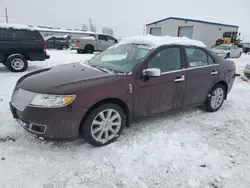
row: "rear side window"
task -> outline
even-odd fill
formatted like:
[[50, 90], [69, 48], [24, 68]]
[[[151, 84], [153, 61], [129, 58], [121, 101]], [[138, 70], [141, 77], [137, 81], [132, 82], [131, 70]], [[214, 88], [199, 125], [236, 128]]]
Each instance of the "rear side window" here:
[[200, 49], [194, 48], [185, 48], [186, 53], [188, 62], [188, 68], [191, 68], [204, 66], [208, 65], [208, 58], [207, 53]]
[[34, 39], [34, 35], [33, 35], [32, 31], [26, 30], [13, 30], [14, 37], [18, 39], [32, 39], [33, 40]]
[[38, 32], [40, 31], [33, 31], [33, 33], [35, 37], [35, 39], [41, 41], [39, 40], [43, 41], [44, 39], [40, 33]]
[[12, 34], [11, 30], [3, 28], [0, 28], [0, 38], [3, 39], [8, 38], [12, 38]]

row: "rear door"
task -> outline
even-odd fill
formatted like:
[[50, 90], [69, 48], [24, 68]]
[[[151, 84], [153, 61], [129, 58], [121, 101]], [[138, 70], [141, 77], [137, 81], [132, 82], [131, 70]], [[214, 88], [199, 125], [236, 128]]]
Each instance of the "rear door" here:
[[[146, 117], [156, 114], [176, 109], [181, 107], [183, 95], [185, 87], [185, 74], [183, 61], [180, 48], [179, 46], [169, 46], [171, 47], [166, 47], [155, 52], [153, 56], [144, 64], [139, 72], [140, 76], [136, 80], [135, 78], [134, 87], [133, 109], [136, 119], [140, 119]], [[160, 77], [146, 78], [142, 76], [142, 71], [148, 68], [159, 68], [162, 72]]]
[[218, 77], [219, 65], [215, 63], [214, 59], [206, 52], [203, 49], [194, 47], [184, 47], [185, 54], [186, 60], [186, 86], [184, 94], [183, 102], [182, 107], [186, 107], [203, 103], [205, 100], [208, 94], [212, 88], [217, 83]]
[[29, 52], [30, 53], [40, 51], [43, 49], [43, 44], [38, 42], [35, 42], [35, 37], [34, 33], [30, 30], [24, 29], [12, 29], [15, 43], [16, 44], [12, 45], [13, 50], [18, 53], [25, 53]]

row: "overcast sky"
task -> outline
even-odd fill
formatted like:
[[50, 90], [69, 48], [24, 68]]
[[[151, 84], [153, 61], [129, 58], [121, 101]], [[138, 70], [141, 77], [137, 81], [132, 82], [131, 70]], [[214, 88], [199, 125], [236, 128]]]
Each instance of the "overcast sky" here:
[[160, 19], [172, 16], [179, 17], [203, 20], [235, 25], [239, 25], [239, 29], [250, 41], [250, 0], [221, 0], [138, 0], [58, 0], [0, 0], [0, 22], [4, 22], [4, 7], [8, 8], [9, 20], [10, 23], [14, 23], [40, 25], [54, 26], [56, 27], [81, 28], [82, 24], [88, 23], [89, 18], [92, 18], [92, 23], [98, 27], [104, 26], [113, 28], [116, 36], [120, 36], [141, 35], [143, 32], [143, 25]]

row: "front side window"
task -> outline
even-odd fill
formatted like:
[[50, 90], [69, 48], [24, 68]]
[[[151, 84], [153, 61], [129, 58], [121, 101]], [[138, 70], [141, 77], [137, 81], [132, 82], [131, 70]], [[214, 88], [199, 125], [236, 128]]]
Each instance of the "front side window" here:
[[113, 38], [109, 36], [107, 36], [108, 41], [111, 42], [116, 43], [116, 40]]
[[188, 48], [186, 47], [185, 49], [187, 57], [188, 63], [188, 68], [191, 68], [204, 66], [208, 65], [208, 58], [206, 52], [203, 51], [203, 50], [195, 48]]
[[100, 35], [99, 34], [98, 39], [102, 41], [107, 41], [107, 37], [104, 35]]
[[152, 47], [148, 45], [136, 44], [121, 44], [123, 45], [114, 46], [98, 54], [88, 61], [87, 64], [94, 67], [109, 70], [118, 73], [128, 73], [132, 71], [136, 65], [137, 65], [148, 55], [152, 48]]
[[180, 70], [182, 66], [181, 65], [180, 47], [174, 47], [172, 48], [168, 48], [161, 51], [155, 54], [148, 64], [148, 68], [158, 68], [160, 69], [162, 73], [178, 70]]

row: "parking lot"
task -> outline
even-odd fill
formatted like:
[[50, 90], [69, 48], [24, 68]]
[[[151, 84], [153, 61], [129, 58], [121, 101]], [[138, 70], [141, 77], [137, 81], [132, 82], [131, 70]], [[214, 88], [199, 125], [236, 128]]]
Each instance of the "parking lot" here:
[[[127, 187], [167, 187], [216, 188], [233, 187], [242, 188], [249, 187], [250, 163], [249, 157], [250, 153], [250, 128], [249, 124], [250, 104], [249, 96], [250, 92], [250, 82], [243, 81], [240, 77], [237, 77], [233, 88], [221, 109], [215, 113], [207, 113], [199, 108], [183, 110], [153, 118], [133, 124], [130, 128], [125, 129], [123, 135], [114, 143], [101, 148], [94, 148], [89, 145], [85, 144], [83, 140], [78, 140], [72, 143], [56, 143], [37, 140], [25, 131], [12, 117], [8, 106], [14, 86], [19, 78], [28, 72], [62, 64], [87, 60], [93, 55], [78, 54], [74, 51], [48, 51], [51, 58], [43, 62], [31, 62], [27, 72], [21, 73], [11, 73], [4, 66], [0, 65], [0, 156], [0, 187], [8, 188], [19, 187], [31, 188], [35, 187], [54, 188], [73, 187], [77, 188], [92, 187]], [[233, 59], [236, 64], [238, 74], [242, 74], [246, 64], [250, 62], [250, 55], [242, 55], [241, 59]]]

